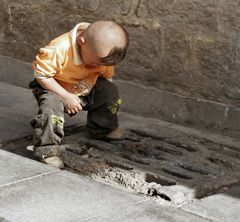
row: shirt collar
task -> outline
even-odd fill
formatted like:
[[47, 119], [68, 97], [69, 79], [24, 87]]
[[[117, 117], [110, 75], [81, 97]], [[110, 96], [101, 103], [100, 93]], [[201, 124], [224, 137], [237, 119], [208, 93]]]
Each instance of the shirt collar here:
[[82, 63], [82, 61], [78, 51], [77, 37], [77, 33], [78, 29], [87, 29], [87, 28], [90, 24], [91, 23], [84, 22], [82, 23], [80, 23], [75, 26], [70, 32], [71, 39], [71, 43], [73, 50], [73, 61], [74, 65], [81, 65]]

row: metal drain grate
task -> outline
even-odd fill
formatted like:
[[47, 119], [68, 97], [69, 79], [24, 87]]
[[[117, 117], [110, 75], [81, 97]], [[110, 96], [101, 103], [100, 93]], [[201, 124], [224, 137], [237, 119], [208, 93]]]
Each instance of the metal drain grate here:
[[[94, 165], [89, 171], [85, 169], [87, 171], [95, 174], [95, 178], [100, 177], [104, 182], [114, 181], [114, 185], [122, 182], [117, 182], [113, 175], [119, 174], [123, 175], [122, 183], [131, 183], [124, 177], [139, 178], [147, 183], [154, 183], [165, 186], [183, 185], [193, 191], [196, 198], [201, 198], [221, 191], [227, 187], [231, 186], [240, 182], [240, 153], [238, 148], [215, 143], [207, 140], [185, 135], [178, 136], [175, 138], [153, 136], [137, 130], [128, 130], [126, 138], [122, 141], [108, 143], [100, 141], [86, 139], [83, 135], [83, 131], [79, 127], [77, 137], [71, 136], [66, 138], [65, 143], [77, 140], [85, 148], [85, 157], [83, 159], [88, 162], [87, 166]], [[74, 153], [74, 149], [80, 149], [76, 146], [72, 146], [67, 150], [68, 154], [65, 157], [66, 163], [70, 152]], [[170, 197], [165, 199], [172, 199]]]
[[[159, 198], [177, 204], [197, 198], [201, 198], [219, 192], [227, 191], [227, 188], [240, 183], [240, 149], [237, 147], [219, 144], [208, 140], [195, 137], [180, 133], [175, 136], [165, 136], [171, 133], [158, 137], [139, 130], [128, 130], [125, 139], [121, 141], [109, 142], [87, 139], [84, 135], [84, 127], [71, 127], [66, 130], [64, 142], [67, 146], [62, 151], [63, 160], [68, 169], [75, 170], [83, 174], [89, 175], [95, 179], [127, 190]], [[16, 153], [31, 156], [29, 153], [21, 153], [20, 148], [29, 143], [30, 137], [2, 145], [6, 149]]]

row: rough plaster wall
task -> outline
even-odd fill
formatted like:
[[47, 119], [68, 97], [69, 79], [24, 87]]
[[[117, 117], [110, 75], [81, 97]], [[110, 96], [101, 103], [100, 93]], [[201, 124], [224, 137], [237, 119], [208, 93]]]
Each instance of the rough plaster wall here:
[[94, 21], [100, 19], [109, 19], [117, 21], [124, 25], [129, 32], [131, 41], [129, 51], [125, 60], [117, 66], [118, 78], [134, 81], [149, 86], [186, 96], [201, 98], [234, 105], [240, 107], [240, 80], [239, 76], [240, 66], [240, 0], [151, 0], [61, 0], [1, 0], [0, 15], [0, 54], [14, 57], [24, 61], [32, 61], [39, 47], [44, 46], [51, 39], [69, 30], [79, 21]]

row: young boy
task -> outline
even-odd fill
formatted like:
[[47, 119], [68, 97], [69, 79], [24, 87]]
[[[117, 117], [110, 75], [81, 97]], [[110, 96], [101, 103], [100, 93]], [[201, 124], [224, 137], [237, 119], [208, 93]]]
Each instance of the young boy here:
[[35, 151], [42, 160], [47, 163], [52, 157], [41, 155], [40, 148], [49, 149], [59, 145], [64, 135], [63, 127], [64, 125], [64, 112], [73, 115], [82, 110], [88, 110], [86, 131], [87, 137], [98, 139], [115, 140], [122, 139], [124, 135], [124, 130], [118, 127], [117, 111], [121, 103], [116, 86], [112, 83], [112, 79], [114, 72], [114, 65], [124, 58], [128, 44], [128, 35], [124, 28], [115, 22], [109, 21], [98, 21], [91, 24], [87, 23], [80, 23], [73, 28], [70, 32], [64, 34], [50, 42], [46, 47], [40, 49], [33, 64], [35, 79], [29, 85], [38, 101], [39, 109], [38, 115], [30, 121], [34, 130], [33, 137], [33, 143], [35, 147]]

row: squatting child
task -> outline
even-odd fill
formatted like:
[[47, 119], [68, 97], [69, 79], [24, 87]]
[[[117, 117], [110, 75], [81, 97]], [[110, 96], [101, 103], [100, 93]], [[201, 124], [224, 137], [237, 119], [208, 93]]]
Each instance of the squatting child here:
[[[124, 138], [124, 130], [118, 126], [118, 120], [117, 113], [121, 100], [119, 97], [117, 88], [112, 82], [112, 78], [114, 74], [114, 65], [124, 58], [128, 45], [128, 35], [125, 29], [120, 25], [112, 21], [97, 21], [91, 24], [85, 22], [77, 24], [71, 31], [60, 36], [53, 40], [45, 47], [40, 49], [33, 64], [35, 79], [29, 85], [34, 94], [39, 106], [39, 111], [37, 116], [33, 118], [30, 122], [34, 130], [33, 135], [34, 152], [39, 154], [39, 149], [43, 147], [51, 149], [54, 145], [58, 146], [63, 138], [64, 134], [64, 112], [73, 115], [82, 110], [88, 110], [86, 130], [86, 135], [91, 138], [98, 139], [116, 140]], [[52, 157], [44, 155], [39, 156], [46, 163], [51, 162]]]

